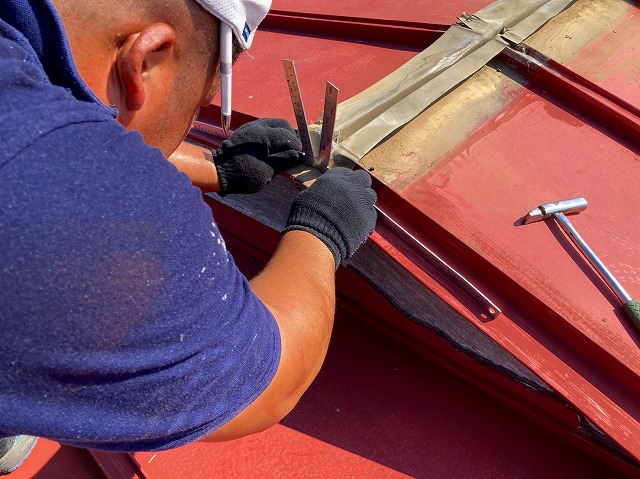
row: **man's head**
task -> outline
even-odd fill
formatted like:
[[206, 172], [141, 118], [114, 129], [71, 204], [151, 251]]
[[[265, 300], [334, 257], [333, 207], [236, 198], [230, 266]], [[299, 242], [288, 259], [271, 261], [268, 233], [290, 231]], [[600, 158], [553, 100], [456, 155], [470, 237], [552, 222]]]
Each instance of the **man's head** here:
[[[62, 18], [78, 71], [91, 90], [106, 104], [116, 106], [120, 113], [118, 120], [127, 128], [139, 131], [149, 145], [159, 147], [166, 156], [170, 155], [186, 135], [199, 108], [212, 100], [219, 87], [219, 77], [217, 69], [219, 54], [219, 19], [210, 13], [220, 6], [254, 4], [256, 0], [52, 0]], [[240, 37], [240, 47], [249, 47], [253, 33], [247, 39]], [[208, 7], [206, 11], [199, 3]]]

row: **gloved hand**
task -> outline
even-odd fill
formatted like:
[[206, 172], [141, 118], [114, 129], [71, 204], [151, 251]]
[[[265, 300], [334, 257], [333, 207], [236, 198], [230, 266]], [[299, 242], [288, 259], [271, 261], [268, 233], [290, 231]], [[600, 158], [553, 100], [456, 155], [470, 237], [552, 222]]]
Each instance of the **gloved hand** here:
[[297, 196], [292, 206], [284, 233], [293, 230], [302, 230], [314, 235], [324, 242], [333, 254], [337, 268], [342, 260], [349, 258], [364, 243], [375, 227], [376, 213], [374, 206], [377, 196], [371, 185], [371, 178], [365, 170], [352, 171], [346, 168], [338, 167], [328, 171], [318, 178], [316, 182]]
[[295, 131], [287, 121], [282, 119], [267, 118], [256, 120], [241, 126], [227, 139], [223, 141], [220, 148], [213, 152], [214, 160], [217, 170], [220, 186], [219, 194], [224, 195], [232, 193], [254, 193], [259, 191], [267, 185], [275, 175], [282, 171], [293, 167], [301, 163], [302, 155], [302, 144]]

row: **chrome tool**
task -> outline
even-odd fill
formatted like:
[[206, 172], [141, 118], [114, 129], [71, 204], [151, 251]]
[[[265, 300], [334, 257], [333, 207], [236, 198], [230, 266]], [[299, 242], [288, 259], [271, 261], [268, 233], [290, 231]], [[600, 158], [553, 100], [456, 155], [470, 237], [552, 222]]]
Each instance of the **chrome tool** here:
[[585, 210], [588, 204], [585, 198], [578, 197], [572, 199], [543, 204], [529, 212], [524, 219], [524, 225], [553, 217], [581, 252], [623, 304], [623, 311], [632, 321], [636, 328], [640, 329], [640, 303], [631, 297], [579, 234], [565, 214], [578, 213]]

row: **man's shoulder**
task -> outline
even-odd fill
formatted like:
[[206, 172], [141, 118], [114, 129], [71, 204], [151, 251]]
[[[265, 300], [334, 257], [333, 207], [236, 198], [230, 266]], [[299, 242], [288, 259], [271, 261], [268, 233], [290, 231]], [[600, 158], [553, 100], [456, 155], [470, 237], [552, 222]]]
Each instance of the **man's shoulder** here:
[[52, 84], [47, 75], [35, 52], [24, 36], [0, 19], [0, 167], [26, 147], [56, 129], [85, 122], [113, 122], [114, 112], [102, 104], [78, 100], [68, 89]]
[[38, 63], [36, 54], [24, 36], [18, 31], [0, 18], [0, 60], [18, 59]]
[[[148, 216], [156, 222], [172, 222], [177, 217], [207, 213], [200, 194], [185, 175], [181, 173], [165, 158], [160, 150], [148, 146], [138, 132], [128, 131], [114, 120], [106, 119], [77, 105], [69, 105], [69, 109], [61, 113], [46, 109], [45, 120], [40, 114], [30, 122], [22, 122], [22, 126], [29, 129], [27, 133], [7, 138], [11, 143], [0, 146], [0, 164], [4, 156], [4, 173], [0, 178], [7, 188], [18, 189], [21, 184], [30, 186], [29, 191], [15, 192], [29, 202], [28, 197], [54, 195], [58, 202], [67, 203], [69, 208], [90, 202], [95, 211], [103, 209], [111, 214], [118, 212], [127, 217], [134, 215]], [[0, 126], [0, 145], [6, 130]], [[7, 158], [12, 149], [15, 153]], [[49, 200], [46, 205], [54, 206]]]
[[5, 116], [46, 102], [74, 98], [66, 89], [57, 87], [51, 83], [45, 70], [32, 47], [22, 34], [0, 19], [0, 118]]
[[73, 129], [85, 123], [102, 122], [105, 130], [113, 130], [115, 126], [113, 115], [105, 106], [77, 100], [66, 89], [50, 84], [36, 65], [19, 61], [0, 58], [0, 167], [9, 161], [23, 150], [56, 129], [70, 127], [69, 135], [73, 136]]

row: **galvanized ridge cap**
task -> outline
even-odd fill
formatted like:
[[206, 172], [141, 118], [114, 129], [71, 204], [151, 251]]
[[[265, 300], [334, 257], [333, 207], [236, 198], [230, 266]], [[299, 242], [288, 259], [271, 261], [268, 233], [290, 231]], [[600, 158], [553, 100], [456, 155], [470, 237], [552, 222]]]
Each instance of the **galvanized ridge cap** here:
[[519, 23], [547, 4], [555, 1], [553, 0], [497, 0], [497, 1], [483, 8], [474, 14], [474, 16], [486, 23], [492, 25], [497, 34], [504, 28], [508, 28]]
[[359, 94], [339, 104], [336, 119], [336, 136], [347, 137], [386, 110], [434, 78], [460, 60], [479, 48], [485, 43], [485, 39], [480, 33], [456, 24], [451, 27], [436, 41], [402, 66]]
[[[471, 56], [488, 42], [497, 41], [507, 44], [502, 35], [512, 29], [522, 27], [522, 31], [535, 31], [576, 0], [498, 0], [473, 15], [463, 13], [459, 18], [460, 22], [453, 25], [434, 43], [389, 75], [355, 96], [339, 104], [337, 110], [335, 134], [336, 142], [345, 141], [360, 130], [366, 129], [368, 125], [385, 112], [390, 112], [393, 108], [415, 92], [446, 72], [453, 66]], [[374, 146], [388, 136], [391, 132], [409, 122], [438, 99], [430, 103], [415, 106], [416, 114], [408, 118], [404, 107], [405, 115], [394, 124], [390, 124], [383, 136], [373, 141]], [[350, 158], [356, 162], [371, 149], [367, 146], [359, 149], [352, 145], [347, 150], [365, 150]], [[449, 80], [452, 88], [466, 79], [469, 75], [454, 76]], [[478, 63], [476, 71], [487, 63], [486, 55], [481, 55], [474, 61]], [[321, 120], [310, 126], [312, 130], [320, 130]], [[393, 114], [384, 115], [393, 118]], [[533, 22], [527, 20], [532, 18]]]
[[577, 0], [550, 0], [550, 1], [516, 24], [503, 30], [501, 37], [512, 44], [519, 44], [538, 30], [548, 21], [559, 14]]

